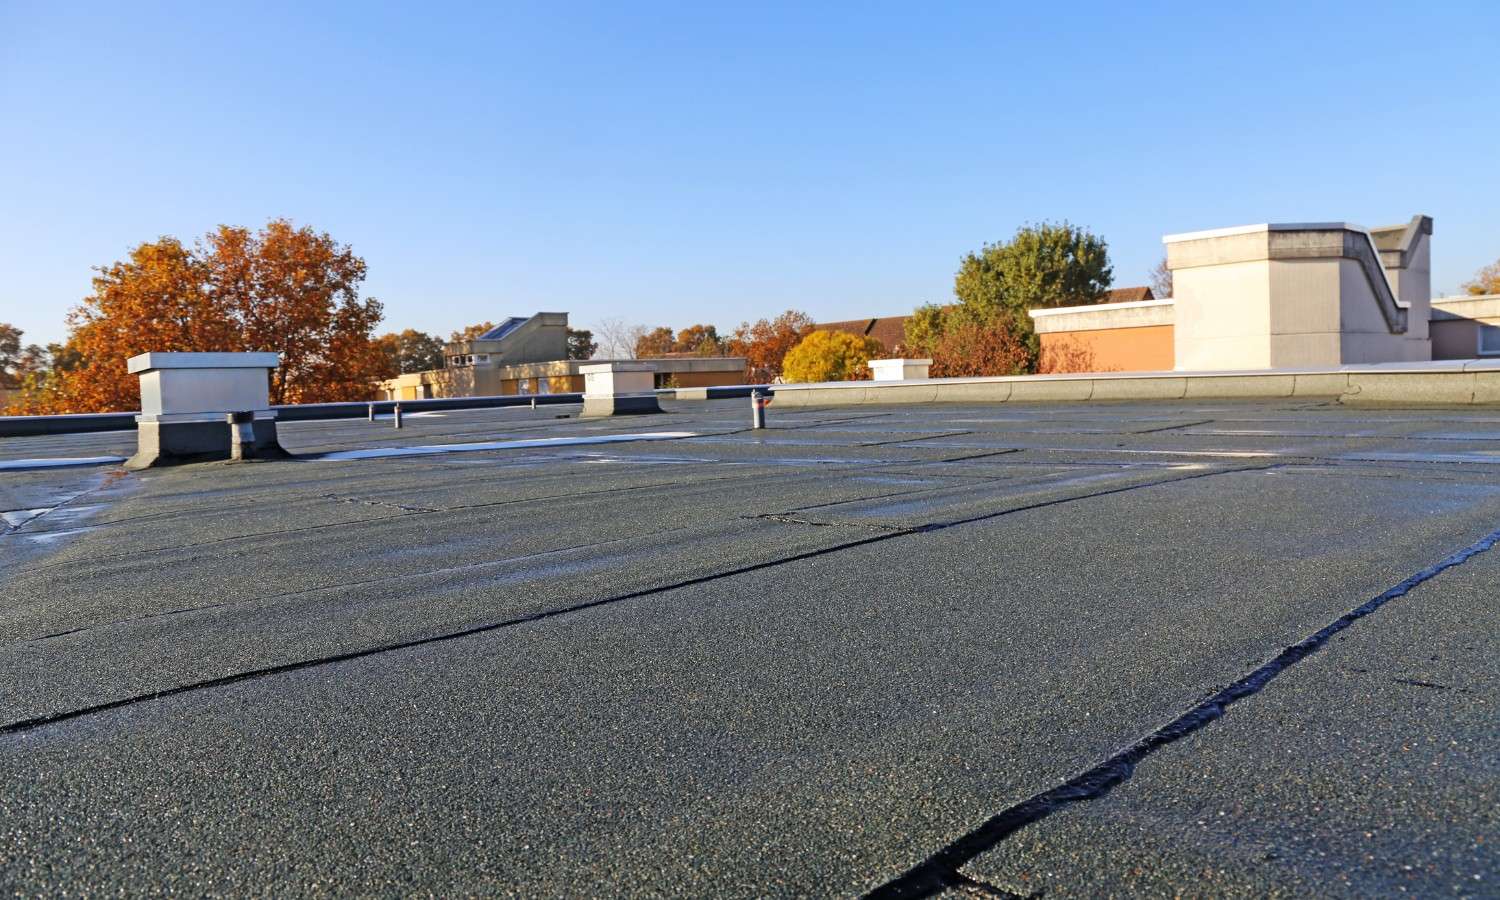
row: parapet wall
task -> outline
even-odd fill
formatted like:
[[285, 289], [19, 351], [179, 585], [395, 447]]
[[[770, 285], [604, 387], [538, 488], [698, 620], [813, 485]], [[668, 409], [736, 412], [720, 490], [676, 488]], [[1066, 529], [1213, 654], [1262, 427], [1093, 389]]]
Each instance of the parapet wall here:
[[1168, 369], [1174, 365], [1174, 302], [1170, 299], [1161, 299], [1030, 310], [1029, 314], [1039, 339], [1044, 369], [1050, 372], [1138, 372]]
[[1319, 369], [1023, 376], [940, 379], [886, 383], [858, 382], [776, 385], [776, 406], [834, 406], [892, 403], [951, 402], [960, 403], [1223, 399], [1232, 398], [1306, 398], [1331, 399], [1350, 404], [1425, 405], [1500, 404], [1500, 360], [1489, 360]]

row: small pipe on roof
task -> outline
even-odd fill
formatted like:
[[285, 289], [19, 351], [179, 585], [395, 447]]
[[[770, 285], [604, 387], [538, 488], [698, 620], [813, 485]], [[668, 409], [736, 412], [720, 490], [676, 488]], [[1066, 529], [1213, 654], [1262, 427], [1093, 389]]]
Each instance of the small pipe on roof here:
[[238, 462], [255, 458], [254, 411], [238, 411], [225, 414], [230, 431], [230, 460]]

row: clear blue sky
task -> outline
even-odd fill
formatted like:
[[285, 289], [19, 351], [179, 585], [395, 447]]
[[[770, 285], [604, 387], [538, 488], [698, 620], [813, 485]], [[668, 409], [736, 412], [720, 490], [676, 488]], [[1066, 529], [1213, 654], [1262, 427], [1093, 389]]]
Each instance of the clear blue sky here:
[[0, 0], [0, 315], [39, 341], [62, 338], [64, 312], [89, 291], [90, 267], [121, 258], [131, 245], [168, 233], [189, 241], [219, 223], [255, 225], [280, 215], [330, 232], [369, 261], [367, 292], [386, 302], [388, 327], [444, 332], [473, 321], [544, 310], [567, 310], [581, 327], [609, 315], [647, 324], [735, 323], [797, 306], [821, 320], [904, 313], [920, 302], [947, 298], [959, 256], [1032, 220], [1069, 219], [1105, 236], [1119, 285], [1145, 283], [1165, 233], [1267, 221], [1345, 220], [1374, 226], [1434, 215], [1434, 289], [1447, 292], [1500, 254], [1500, 3], [1010, 4], [565, 5], [315, 4], [88, 4]]

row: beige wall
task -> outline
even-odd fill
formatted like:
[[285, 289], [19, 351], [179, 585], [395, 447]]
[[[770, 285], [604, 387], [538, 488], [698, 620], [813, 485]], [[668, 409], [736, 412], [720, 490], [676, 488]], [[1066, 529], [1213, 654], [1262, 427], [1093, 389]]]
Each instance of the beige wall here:
[[1168, 265], [1173, 274], [1176, 309], [1176, 369], [1187, 371], [1305, 367], [1431, 359], [1426, 317], [1431, 219], [1419, 216], [1405, 225], [1380, 230], [1380, 245], [1372, 233], [1339, 222], [1298, 225], [1259, 225], [1166, 237]]
[[[1388, 275], [1397, 298], [1409, 305], [1410, 313], [1407, 339], [1415, 341], [1429, 340], [1428, 324], [1431, 318], [1431, 238], [1434, 223], [1430, 217], [1418, 215], [1404, 225], [1372, 229], [1371, 234], [1380, 250], [1381, 262]], [[1419, 350], [1408, 354], [1411, 359], [1424, 359]]]
[[1369, 284], [1369, 279], [1358, 261], [1343, 258], [1268, 260], [1271, 290], [1269, 300], [1271, 332], [1268, 338], [1270, 367], [1298, 367], [1312, 365], [1407, 361], [1409, 345], [1404, 333], [1392, 333]]
[[[1478, 322], [1474, 320], [1433, 321], [1430, 326], [1433, 359], [1466, 359], [1478, 357]], [[1500, 324], [1499, 320], [1490, 324]]]
[[1263, 260], [1173, 270], [1173, 297], [1176, 306], [1174, 366], [1181, 370], [1204, 370], [1246, 368], [1265, 368], [1271, 365], [1270, 342], [1270, 307], [1266, 300], [1270, 291], [1270, 271], [1268, 262]]
[[1434, 359], [1470, 359], [1479, 356], [1479, 324], [1500, 326], [1500, 295], [1438, 297], [1431, 301], [1433, 317], [1430, 326]]

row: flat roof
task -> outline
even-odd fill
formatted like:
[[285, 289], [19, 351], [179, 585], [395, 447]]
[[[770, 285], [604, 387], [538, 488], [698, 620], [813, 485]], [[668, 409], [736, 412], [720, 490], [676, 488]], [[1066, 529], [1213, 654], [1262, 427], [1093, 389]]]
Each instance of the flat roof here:
[[1164, 235], [1162, 239], [1164, 243], [1169, 243], [1274, 231], [1311, 231], [1344, 230], [1368, 233], [1367, 229], [1360, 225], [1344, 222], [1305, 222], [1301, 223], [1261, 223], [1227, 227]]
[[[576, 405], [409, 414], [399, 432], [388, 419], [282, 423], [291, 461], [124, 472], [106, 464], [0, 472], [0, 789], [7, 884], [21, 894], [108, 893], [169, 884], [186, 893], [512, 893], [520, 896], [937, 893], [946, 885], [1018, 894], [1317, 893], [1336, 882], [1353, 895], [1484, 891], [1500, 879], [1493, 786], [1500, 623], [1492, 604], [1500, 569], [1500, 412], [1492, 408], [1354, 409], [1316, 400], [769, 408], [769, 429], [750, 431], [748, 401], [663, 402], [663, 415], [579, 420]], [[0, 438], [0, 460], [57, 460], [128, 455], [132, 433]]]

